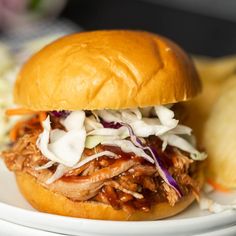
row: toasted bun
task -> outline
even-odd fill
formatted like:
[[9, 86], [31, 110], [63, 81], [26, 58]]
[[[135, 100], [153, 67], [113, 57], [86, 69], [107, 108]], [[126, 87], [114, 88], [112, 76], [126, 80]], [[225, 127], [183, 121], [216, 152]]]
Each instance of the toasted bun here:
[[[137, 211], [133, 214], [129, 214], [122, 210], [115, 210], [109, 205], [92, 201], [73, 201], [59, 194], [53, 192], [45, 188], [37, 182], [36, 178], [28, 174], [21, 172], [15, 173], [17, 182], [21, 192], [23, 195], [34, 208], [40, 211], [50, 213], [61, 215], [74, 217], [94, 219], [109, 220], [131, 221], [148, 220], [153, 220], [160, 219], [172, 216], [182, 211], [190, 205], [194, 201], [195, 197], [191, 194], [182, 198], [174, 207], [170, 206], [167, 202], [157, 204], [152, 207], [151, 211], [146, 213], [142, 211]], [[202, 179], [199, 181], [202, 182]]]
[[197, 73], [191, 59], [175, 44], [166, 38], [150, 33], [138, 31], [114, 30], [110, 31], [102, 31], [86, 32], [69, 35], [58, 40], [50, 44], [34, 55], [23, 67], [18, 76], [15, 86], [14, 95], [16, 103], [26, 108], [34, 110], [73, 110], [86, 109], [90, 110], [97, 109], [115, 109], [150, 106], [178, 102], [190, 99], [200, 91], [201, 87]]

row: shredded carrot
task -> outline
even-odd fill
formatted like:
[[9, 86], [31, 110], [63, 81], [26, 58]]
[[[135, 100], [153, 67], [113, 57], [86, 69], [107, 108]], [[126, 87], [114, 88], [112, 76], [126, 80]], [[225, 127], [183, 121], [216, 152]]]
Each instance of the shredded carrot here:
[[18, 132], [20, 128], [25, 122], [26, 121], [18, 121], [13, 127], [10, 132], [9, 134], [11, 142], [12, 141], [16, 141], [16, 140], [18, 136]]
[[8, 116], [21, 115], [25, 115], [36, 114], [40, 112], [33, 111], [29, 109], [21, 108], [16, 108], [14, 109], [10, 109], [6, 110], [5, 114]]
[[39, 114], [39, 118], [41, 125], [42, 123], [47, 117], [47, 113], [45, 112], [40, 112]]
[[28, 120], [19, 121], [14, 125], [9, 134], [11, 141], [16, 141], [17, 137], [18, 137], [20, 128], [24, 125], [32, 125], [35, 123], [40, 122], [42, 125], [42, 122], [46, 119], [47, 115], [47, 113], [45, 112], [38, 112], [27, 109], [21, 108], [18, 108], [14, 109], [10, 109], [6, 111], [6, 115], [10, 116], [19, 115], [36, 115], [36, 116]]
[[208, 184], [209, 184], [216, 190], [222, 192], [231, 192], [229, 191], [231, 190], [226, 187], [218, 183], [213, 180], [208, 178], [207, 180]]
[[20, 130], [23, 127], [31, 127], [31, 128], [38, 124], [43, 121], [44, 117], [46, 117], [46, 112], [42, 112], [41, 118], [40, 115], [35, 116], [28, 120], [21, 120], [16, 123], [11, 130], [9, 134], [11, 141], [13, 141], [13, 142], [17, 140], [18, 136], [19, 136]]

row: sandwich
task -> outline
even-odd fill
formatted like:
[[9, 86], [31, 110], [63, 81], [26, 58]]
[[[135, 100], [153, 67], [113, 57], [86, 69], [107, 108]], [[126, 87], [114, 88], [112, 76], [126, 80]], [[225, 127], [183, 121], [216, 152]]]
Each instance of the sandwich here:
[[9, 170], [13, 171], [21, 193], [35, 209], [44, 212], [74, 217], [109, 220], [154, 220], [172, 216], [182, 211], [198, 198], [203, 179], [201, 162], [206, 158], [206, 154], [198, 150], [191, 128], [184, 125], [184, 120], [187, 114], [181, 107], [181, 103], [193, 98], [201, 91], [201, 84], [195, 68], [191, 60], [181, 48], [167, 38], [149, 32], [122, 30], [106, 30], [72, 34], [61, 38], [43, 48], [29, 59], [23, 66], [17, 78], [14, 89], [14, 98], [17, 108], [6, 110], [7, 115], [22, 115], [22, 120], [15, 125], [10, 132], [11, 143], [2, 155]]

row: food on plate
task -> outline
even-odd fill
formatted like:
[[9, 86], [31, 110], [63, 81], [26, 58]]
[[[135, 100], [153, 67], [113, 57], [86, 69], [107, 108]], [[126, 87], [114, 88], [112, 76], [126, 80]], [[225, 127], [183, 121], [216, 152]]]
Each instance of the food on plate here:
[[206, 80], [214, 82], [217, 81], [223, 81], [234, 74], [235, 74], [236, 64], [236, 55], [231, 55], [233, 56], [227, 56], [218, 58], [214, 58], [198, 56], [194, 57], [194, 62], [199, 73], [201, 78], [205, 81]]
[[236, 126], [235, 117], [236, 113], [235, 109], [236, 97], [236, 76], [234, 76], [225, 83], [219, 96], [216, 102], [213, 107], [208, 120], [207, 119], [206, 125], [204, 131], [204, 143], [208, 153], [209, 157], [207, 163], [207, 168], [208, 178], [225, 187], [231, 189], [236, 189], [236, 149], [235, 151], [236, 143]]
[[[228, 191], [232, 188], [235, 188], [236, 177], [234, 173], [235, 166], [234, 149], [234, 135], [233, 137], [234, 124], [233, 120], [234, 114], [233, 106], [234, 102], [234, 95], [236, 76], [235, 70], [236, 68], [236, 56], [229, 56], [217, 59], [196, 57], [194, 61], [203, 82], [203, 91], [199, 96], [184, 104], [185, 108], [190, 114], [186, 120], [186, 124], [191, 126], [193, 129], [200, 145], [207, 149], [209, 156], [206, 167], [206, 173], [208, 173], [208, 177], [207, 181], [217, 190], [224, 192]], [[229, 118], [231, 121], [227, 122]]]
[[201, 94], [195, 98], [183, 104], [184, 108], [188, 111], [188, 116], [185, 121], [186, 125], [188, 125], [192, 128], [197, 139], [200, 147], [204, 147], [204, 143], [203, 139], [204, 133], [204, 127], [207, 120], [211, 112], [213, 106], [219, 96], [224, 85], [231, 77], [235, 75], [236, 71], [236, 56], [229, 56], [215, 59], [215, 58], [202, 57], [198, 56], [193, 58], [198, 72], [202, 81], [203, 85], [203, 90]]
[[173, 42], [161, 36], [146, 32], [138, 31], [113, 30], [103, 31], [85, 32], [66, 36], [48, 45], [28, 60], [19, 73], [14, 90], [14, 98], [19, 107], [6, 111], [9, 116], [17, 115], [28, 116], [26, 120], [16, 123], [10, 133], [12, 143], [10, 148], [2, 153], [7, 167], [15, 173], [17, 182], [22, 193], [32, 206], [41, 211], [63, 215], [97, 219], [120, 220], [148, 220], [165, 218], [181, 212], [197, 198], [203, 180], [202, 171], [202, 160], [206, 159], [206, 154], [198, 150], [190, 128], [181, 123], [187, 114], [179, 103], [190, 100], [201, 91], [201, 83], [191, 59]]

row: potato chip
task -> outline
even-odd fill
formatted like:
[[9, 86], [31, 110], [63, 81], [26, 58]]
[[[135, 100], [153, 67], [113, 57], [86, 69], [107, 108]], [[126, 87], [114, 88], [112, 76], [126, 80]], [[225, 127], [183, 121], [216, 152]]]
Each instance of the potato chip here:
[[215, 81], [224, 80], [232, 75], [236, 73], [236, 56], [227, 56], [222, 58], [214, 59], [206, 57], [195, 57], [194, 60], [195, 64], [200, 75], [203, 81]]
[[206, 123], [204, 131], [203, 139], [206, 150], [208, 154], [208, 164], [207, 175], [216, 182], [225, 186], [229, 188], [236, 188], [236, 108], [236, 76], [233, 76], [226, 82], [222, 89], [222, 91], [212, 109], [212, 111]]
[[187, 111], [188, 115], [185, 124], [193, 128], [194, 133], [198, 141], [198, 145], [204, 148], [203, 137], [204, 125], [208, 118], [211, 112], [212, 108], [218, 97], [224, 85], [232, 75], [236, 74], [236, 56], [229, 56], [221, 58], [216, 59], [207, 57], [201, 57], [197, 56], [199, 57], [194, 57], [194, 60], [203, 84], [203, 90], [201, 94], [195, 98], [187, 102], [183, 103], [183, 105]]

